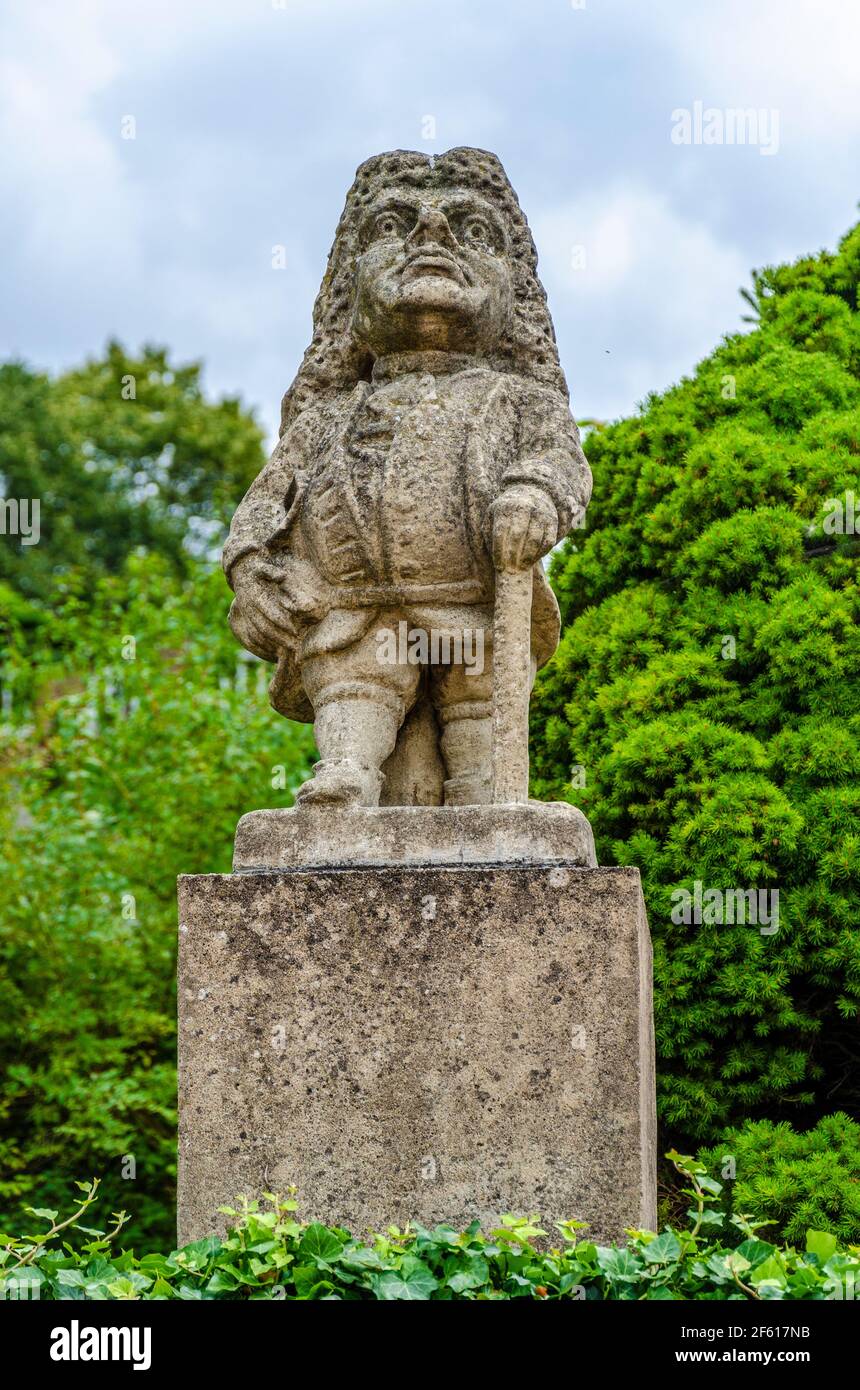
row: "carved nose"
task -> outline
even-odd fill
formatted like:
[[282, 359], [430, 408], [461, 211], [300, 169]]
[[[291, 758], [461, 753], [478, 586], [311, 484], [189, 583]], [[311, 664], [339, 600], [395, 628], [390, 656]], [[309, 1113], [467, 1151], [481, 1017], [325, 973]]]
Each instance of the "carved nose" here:
[[413, 247], [425, 244], [432, 244], [444, 247], [452, 251], [457, 251], [457, 244], [445, 215], [438, 209], [427, 206], [422, 206], [415, 226], [406, 238], [406, 246]]

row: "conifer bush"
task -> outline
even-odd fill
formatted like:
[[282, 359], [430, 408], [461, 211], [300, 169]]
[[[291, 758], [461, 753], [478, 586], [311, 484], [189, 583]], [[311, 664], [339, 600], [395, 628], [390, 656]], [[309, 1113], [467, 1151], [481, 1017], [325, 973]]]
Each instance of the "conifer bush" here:
[[723, 1173], [723, 1208], [754, 1212], [767, 1223], [770, 1240], [800, 1241], [808, 1227], [824, 1228], [844, 1241], [860, 1241], [860, 1125], [841, 1112], [826, 1117], [806, 1133], [797, 1134], [787, 1122], [749, 1121], [739, 1129], [727, 1131], [721, 1143], [703, 1151], [699, 1156], [706, 1168]]
[[[708, 1142], [749, 1116], [809, 1126], [830, 1110], [858, 1111], [857, 1018], [860, 1001], [860, 679], [860, 598], [856, 568], [860, 525], [860, 226], [844, 238], [838, 250], [755, 274], [753, 330], [728, 337], [689, 377], [663, 394], [650, 396], [634, 417], [591, 429], [585, 444], [596, 482], [586, 525], [555, 555], [551, 572], [565, 623], [560, 649], [537, 681], [532, 720], [533, 793], [579, 804], [593, 823], [600, 862], [640, 866], [654, 945], [659, 1111], [668, 1136]], [[704, 888], [778, 890], [779, 929], [767, 935], [755, 925], [673, 920], [674, 892]]]

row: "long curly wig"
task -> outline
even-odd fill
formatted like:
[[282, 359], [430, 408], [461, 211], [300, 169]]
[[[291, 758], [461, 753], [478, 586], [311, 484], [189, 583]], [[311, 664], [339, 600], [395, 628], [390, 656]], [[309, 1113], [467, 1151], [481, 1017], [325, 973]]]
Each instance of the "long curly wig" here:
[[350, 390], [361, 380], [368, 379], [373, 363], [350, 333], [356, 260], [359, 254], [359, 229], [364, 211], [384, 189], [395, 186], [417, 190], [456, 187], [477, 191], [497, 207], [507, 222], [513, 285], [513, 308], [508, 328], [489, 364], [497, 370], [530, 378], [569, 397], [544, 290], [537, 275], [537, 254], [528, 224], [498, 157], [486, 151], [461, 146], [436, 157], [412, 151], [396, 151], [372, 157], [360, 165], [346, 199], [313, 313], [313, 337], [297, 374], [282, 401], [281, 435], [306, 408]]

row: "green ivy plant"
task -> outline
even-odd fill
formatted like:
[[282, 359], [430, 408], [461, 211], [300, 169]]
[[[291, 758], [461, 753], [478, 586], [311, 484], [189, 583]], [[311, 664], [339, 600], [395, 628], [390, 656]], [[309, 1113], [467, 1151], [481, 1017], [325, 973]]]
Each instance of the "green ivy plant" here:
[[[742, 1215], [727, 1216], [718, 1206], [722, 1187], [697, 1160], [673, 1152], [668, 1156], [682, 1176], [690, 1203], [686, 1228], [650, 1232], [630, 1229], [626, 1245], [606, 1247], [586, 1239], [582, 1221], [559, 1222], [552, 1238], [534, 1217], [503, 1216], [499, 1227], [483, 1234], [475, 1221], [462, 1233], [442, 1223], [429, 1230], [415, 1221], [402, 1230], [394, 1226], [364, 1242], [341, 1228], [299, 1221], [295, 1195], [266, 1194], [262, 1201], [244, 1199], [220, 1211], [233, 1222], [226, 1236], [211, 1235], [168, 1254], [114, 1250], [127, 1214], [115, 1212], [106, 1232], [84, 1225], [82, 1219], [98, 1197], [98, 1181], [77, 1184], [83, 1194], [72, 1214], [60, 1222], [57, 1211], [31, 1208], [30, 1215], [48, 1224], [44, 1234], [19, 1237], [0, 1236], [0, 1298], [36, 1298], [54, 1300], [361, 1300], [365, 1301], [488, 1300], [816, 1300], [852, 1298], [860, 1270], [860, 1247], [840, 1248], [837, 1238], [826, 1231], [808, 1230], [803, 1251], [770, 1243], [758, 1233], [765, 1224]], [[74, 1230], [86, 1238], [76, 1246], [67, 1238]]]

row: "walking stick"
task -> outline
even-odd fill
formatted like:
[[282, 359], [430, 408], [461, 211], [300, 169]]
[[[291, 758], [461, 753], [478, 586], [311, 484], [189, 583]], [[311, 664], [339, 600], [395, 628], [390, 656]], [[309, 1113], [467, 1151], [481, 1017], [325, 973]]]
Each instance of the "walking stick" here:
[[515, 572], [496, 571], [493, 630], [493, 803], [526, 803], [528, 799], [529, 758], [528, 753], [528, 717], [530, 692], [532, 573], [531, 568]]

